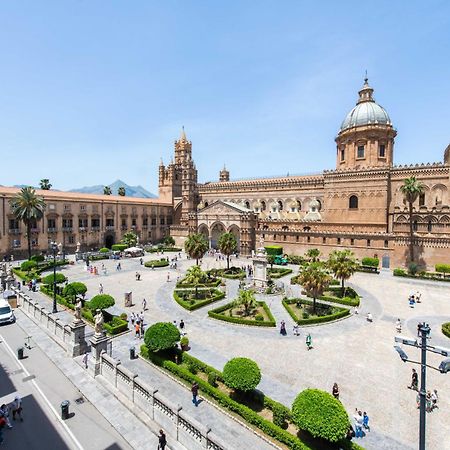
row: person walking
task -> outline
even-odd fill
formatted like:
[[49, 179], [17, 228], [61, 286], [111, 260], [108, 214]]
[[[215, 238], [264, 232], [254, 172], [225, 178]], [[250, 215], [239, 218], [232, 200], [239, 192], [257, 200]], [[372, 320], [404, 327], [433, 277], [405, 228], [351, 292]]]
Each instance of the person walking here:
[[401, 333], [402, 329], [402, 327], [400, 318], [398, 318], [395, 325], [396, 327], [396, 329], [397, 333]]
[[130, 319], [132, 327], [134, 327], [135, 322], [136, 318], [135, 313], [133, 312], [131, 312], [130, 317]]
[[286, 336], [287, 334], [285, 322], [286, 321], [282, 320], [280, 326], [280, 333], [281, 335]]
[[16, 414], [23, 423], [22, 410], [23, 412], [22, 401], [19, 395], [16, 395], [11, 405], [13, 420], [16, 420]]
[[415, 369], [414, 368], [412, 369], [411, 384], [408, 388], [414, 390], [418, 391], [418, 375]]
[[161, 429], [160, 428], [158, 439], [158, 450], [165, 450], [165, 449], [167, 442], [166, 436], [163, 430]]
[[337, 383], [335, 382], [332, 389], [332, 394], [334, 397], [335, 398], [339, 400], [339, 388]]
[[365, 411], [363, 413], [363, 425], [364, 429], [370, 432], [369, 419], [369, 417]]
[[198, 404], [198, 398], [197, 400], [198, 394], [198, 390], [199, 386], [197, 382], [194, 382], [191, 388], [192, 396], [192, 401], [193, 403], [197, 408]]
[[146, 311], [147, 307], [147, 302], [145, 298], [143, 298], [142, 303], [143, 312], [144, 311]]
[[180, 332], [183, 336], [185, 334], [184, 331], [185, 327], [185, 323], [184, 323], [183, 319], [181, 319], [179, 324]]
[[99, 286], [99, 294], [103, 294], [104, 290], [102, 283], [100, 283]]
[[170, 272], [167, 272], [167, 282], [170, 282]]
[[363, 435], [363, 421], [362, 412], [360, 411], [356, 408], [355, 413], [353, 417], [354, 418], [355, 432], [355, 436], [356, 438], [361, 437], [362, 439]]
[[136, 321], [135, 328], [135, 338], [140, 338], [140, 322], [138, 321]]
[[312, 338], [310, 334], [308, 332], [308, 335], [306, 337], [306, 344], [308, 351], [311, 349], [312, 349]]
[[9, 419], [9, 409], [7, 405], [6, 404], [2, 404], [0, 408], [0, 417], [2, 417], [4, 419], [6, 426], [8, 429], [12, 429], [13, 428]]

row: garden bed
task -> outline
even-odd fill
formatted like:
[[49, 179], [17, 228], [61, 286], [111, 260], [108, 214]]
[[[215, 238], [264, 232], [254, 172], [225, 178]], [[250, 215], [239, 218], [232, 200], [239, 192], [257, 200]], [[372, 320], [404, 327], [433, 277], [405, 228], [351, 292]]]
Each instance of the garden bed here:
[[182, 249], [177, 247], [152, 247], [144, 250], [149, 253], [166, 252], [174, 252], [178, 253], [182, 251]]
[[160, 260], [156, 260], [148, 261], [144, 263], [144, 266], [148, 268], [161, 267], [165, 267], [169, 266], [169, 260], [168, 262], [166, 258], [161, 258]]
[[[222, 282], [220, 278], [215, 279], [211, 277], [210, 281], [204, 283], [198, 284], [199, 289], [200, 288], [209, 287], [218, 287], [221, 283]], [[196, 287], [194, 284], [185, 282], [184, 278], [177, 283], [176, 288], [179, 289], [195, 288]]]
[[267, 271], [268, 276], [273, 279], [277, 279], [292, 273], [293, 272], [292, 269], [288, 268], [280, 268], [276, 267], [278, 268], [268, 268]]
[[232, 266], [228, 269], [210, 269], [207, 273], [213, 277], [221, 277], [231, 279], [241, 279], [245, 278], [246, 274], [245, 270], [241, 268]]
[[285, 298], [282, 302], [285, 308], [295, 322], [299, 325], [308, 325], [333, 321], [349, 315], [350, 313], [349, 309], [325, 304], [316, 301], [316, 313], [313, 312], [313, 301], [300, 298], [290, 299]]
[[188, 310], [191, 311], [195, 310], [214, 302], [222, 299], [225, 297], [225, 293], [217, 289], [198, 289], [197, 291], [194, 289], [186, 289], [184, 290], [176, 289], [173, 294], [174, 299], [179, 305]]
[[207, 312], [210, 317], [232, 323], [254, 326], [271, 327], [276, 327], [276, 322], [267, 304], [263, 301], [257, 302], [257, 306], [253, 311], [251, 316], [244, 316], [240, 306], [236, 306], [234, 301]]
[[450, 338], [450, 322], [449, 322], [441, 324], [443, 325], [441, 329], [443, 334], [449, 338]]
[[380, 272], [377, 267], [360, 265], [360, 266], [357, 267], [356, 271], [360, 272], [369, 273], [379, 274]]
[[415, 274], [410, 274], [404, 269], [397, 268], [393, 270], [393, 275], [395, 276], [416, 279], [421, 279], [426, 280], [437, 281], [450, 282], [450, 274], [447, 274], [435, 272], [422, 272]]

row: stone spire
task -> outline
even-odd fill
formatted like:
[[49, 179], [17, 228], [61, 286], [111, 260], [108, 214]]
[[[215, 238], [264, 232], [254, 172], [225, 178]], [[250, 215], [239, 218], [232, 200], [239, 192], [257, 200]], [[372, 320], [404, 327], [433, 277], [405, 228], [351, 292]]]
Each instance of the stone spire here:
[[220, 172], [219, 175], [219, 179], [222, 183], [223, 182], [229, 181], [230, 177], [230, 173], [229, 172], [226, 168], [225, 164], [224, 164], [223, 168]]
[[180, 141], [187, 141], [187, 138], [185, 132], [184, 126], [182, 126], [182, 129], [180, 137]]
[[374, 102], [373, 96], [373, 92], [374, 92], [373, 88], [369, 86], [368, 81], [367, 72], [366, 70], [366, 75], [364, 79], [364, 84], [360, 91], [359, 92], [359, 98], [357, 104], [364, 102]]

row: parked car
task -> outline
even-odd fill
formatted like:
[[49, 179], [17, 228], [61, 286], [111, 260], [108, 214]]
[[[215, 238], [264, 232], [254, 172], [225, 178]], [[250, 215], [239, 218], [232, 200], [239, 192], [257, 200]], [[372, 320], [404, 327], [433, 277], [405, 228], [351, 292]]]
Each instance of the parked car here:
[[441, 373], [445, 373], [450, 372], [450, 358], [446, 358], [440, 363], [439, 368], [439, 369]]
[[0, 299], [0, 324], [14, 323], [16, 319], [12, 309], [8, 302], [4, 299]]

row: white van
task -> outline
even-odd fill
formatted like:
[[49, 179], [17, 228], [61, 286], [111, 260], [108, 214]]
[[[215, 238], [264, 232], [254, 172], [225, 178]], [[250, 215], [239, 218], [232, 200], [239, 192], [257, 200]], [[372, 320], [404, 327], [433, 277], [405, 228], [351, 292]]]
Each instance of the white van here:
[[0, 324], [13, 323], [14, 323], [16, 319], [12, 310], [12, 309], [7, 301], [3, 299], [0, 299]]

